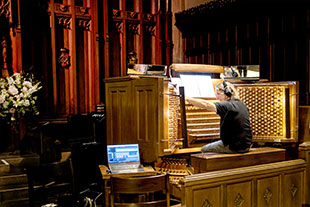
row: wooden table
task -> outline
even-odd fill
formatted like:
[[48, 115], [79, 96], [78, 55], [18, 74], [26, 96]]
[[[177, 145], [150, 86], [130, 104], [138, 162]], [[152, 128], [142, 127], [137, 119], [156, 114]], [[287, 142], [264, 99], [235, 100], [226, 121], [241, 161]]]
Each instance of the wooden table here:
[[128, 177], [145, 176], [149, 176], [156, 175], [157, 173], [154, 169], [153, 167], [149, 166], [143, 167], [144, 169], [145, 170], [141, 172], [125, 173], [114, 174], [108, 173], [109, 168], [107, 166], [103, 165], [99, 165], [100, 170], [102, 175], [102, 178], [104, 182], [104, 186], [105, 200], [104, 199], [105, 205], [106, 207], [110, 206], [110, 183], [109, 183], [111, 176], [116, 177]]

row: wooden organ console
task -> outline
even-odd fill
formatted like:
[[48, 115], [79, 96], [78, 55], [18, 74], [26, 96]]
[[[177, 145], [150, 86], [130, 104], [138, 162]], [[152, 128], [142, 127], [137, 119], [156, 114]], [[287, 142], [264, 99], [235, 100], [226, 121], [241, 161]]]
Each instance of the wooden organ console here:
[[[219, 138], [219, 132], [220, 118], [216, 113], [207, 112], [184, 102], [184, 92], [171, 82], [170, 78], [162, 76], [133, 76], [105, 79], [106, 90], [107, 144], [139, 143], [142, 163], [152, 163], [158, 173], [169, 171], [171, 175], [170, 181], [177, 188], [175, 196], [183, 199], [181, 204], [186, 203], [190, 206], [202, 206], [204, 201], [196, 204], [188, 204], [186, 197], [188, 193], [186, 181], [192, 182], [189, 176], [195, 176], [194, 172], [201, 172], [194, 167], [200, 167], [190, 165], [191, 154], [200, 153], [200, 147]], [[284, 143], [294, 145], [298, 144], [298, 125], [299, 121], [298, 106], [298, 82], [239, 81], [232, 79], [227, 81], [233, 82], [239, 93], [241, 100], [248, 106], [253, 133], [253, 142], [261, 143]], [[220, 75], [224, 70], [223, 66], [182, 64], [174, 64], [170, 66], [170, 74], [193, 73], [211, 76], [213, 86], [221, 82]], [[215, 102], [215, 98], [202, 97]], [[303, 169], [298, 175], [305, 175]], [[281, 159], [272, 161], [280, 161], [285, 156], [281, 155]], [[299, 189], [302, 193], [298, 196], [303, 196], [304, 191]], [[282, 164], [288, 168], [287, 164]], [[299, 162], [300, 166], [304, 164]]]
[[[171, 83], [169, 78], [161, 76], [142, 76], [133, 75], [129, 76], [105, 79], [106, 108], [107, 128], [107, 144], [135, 143], [139, 143], [141, 150], [141, 157], [143, 161], [149, 163], [157, 161], [157, 157], [178, 153], [187, 152], [190, 147], [195, 151], [200, 151], [199, 147], [207, 141], [219, 138], [219, 117], [215, 113], [203, 112], [202, 110], [189, 105], [182, 102], [181, 96], [175, 85]], [[224, 71], [222, 66], [208, 66], [202, 66], [192, 69], [191, 72], [220, 73]], [[214, 84], [218, 83], [220, 79], [213, 79]], [[187, 114], [187, 119], [188, 123], [185, 123], [185, 114]], [[184, 131], [187, 124], [188, 126], [188, 131]], [[187, 65], [183, 67], [187, 67], [192, 68]]]

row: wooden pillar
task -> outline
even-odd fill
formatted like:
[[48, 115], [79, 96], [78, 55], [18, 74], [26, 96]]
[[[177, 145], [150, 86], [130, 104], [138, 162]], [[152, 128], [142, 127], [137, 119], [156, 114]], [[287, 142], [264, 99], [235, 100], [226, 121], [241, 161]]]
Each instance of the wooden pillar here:
[[[10, 35], [12, 42], [12, 64], [14, 74], [16, 72], [21, 73], [22, 71], [22, 48], [21, 39], [22, 35], [21, 32], [20, 13], [20, 0], [16, 0], [16, 12], [17, 19], [16, 17], [16, 22], [14, 22], [15, 27], [11, 27], [10, 34]], [[11, 14], [10, 17], [10, 22], [13, 23], [13, 19]], [[11, 6], [11, 13], [13, 13], [13, 12], [12, 3]]]
[[166, 64], [168, 67], [171, 63], [172, 59], [172, 54], [173, 44], [171, 35], [172, 25], [172, 19], [171, 4], [170, 0], [166, 0], [166, 20], [165, 24], [166, 28], [165, 34], [166, 42]]
[[2, 62], [2, 65], [0, 65], [1, 74], [0, 74], [2, 78], [8, 77], [9, 75], [9, 70], [8, 65], [9, 67], [8, 58], [9, 54], [8, 53], [8, 43], [10, 36], [10, 30], [9, 23], [12, 18], [11, 17], [11, 12], [12, 10], [11, 5], [8, 0], [4, 1], [2, 1], [2, 5], [0, 7], [0, 16], [2, 20], [0, 23], [1, 30], [0, 33], [0, 62]]
[[[92, 26], [92, 30], [94, 31], [92, 34], [92, 39], [94, 39], [95, 40], [92, 47], [91, 55], [94, 59], [95, 60], [91, 61], [92, 64], [91, 69], [92, 67], [92, 72], [91, 76], [93, 77], [94, 81], [94, 87], [91, 87], [91, 95], [92, 93], [91, 99], [94, 100], [94, 103], [89, 103], [91, 104], [89, 105], [94, 107], [100, 103], [100, 83], [102, 80], [100, 79], [99, 62], [99, 42], [100, 38], [99, 37], [98, 20], [98, 16], [97, 12], [93, 12], [92, 17], [92, 22], [93, 22]], [[93, 8], [98, 8], [98, 6], [97, 1], [90, 1], [91, 5], [90, 7]]]
[[58, 93], [56, 89], [57, 89], [57, 84], [56, 65], [56, 53], [55, 46], [56, 48], [55, 35], [55, 15], [53, 11], [54, 5], [54, 0], [50, 0], [50, 7], [52, 10], [51, 14], [50, 15], [50, 21], [51, 35], [51, 39], [52, 57], [52, 73], [53, 91], [53, 104], [54, 114], [56, 111], [57, 104], [58, 98]]
[[104, 74], [105, 78], [109, 77], [110, 76], [109, 69], [109, 53], [110, 41], [108, 25], [109, 21], [108, 14], [108, 0], [103, 0], [103, 30], [104, 48]]
[[[156, 49], [156, 39], [159, 37], [156, 37], [156, 34], [151, 36], [151, 49], [152, 47], [151, 56], [151, 60], [153, 64], [159, 64], [159, 62], [157, 62], [156, 57], [160, 52], [157, 50]], [[158, 14], [158, 0], [151, 0], [151, 14], [155, 15]], [[156, 25], [156, 30], [158, 29]]]
[[[134, 12], [138, 13], [139, 24], [137, 33], [134, 34], [134, 49], [137, 54], [137, 59], [139, 64], [144, 63], [143, 60], [144, 60], [143, 57], [143, 15], [142, 6], [142, 2], [138, 0], [134, 0], [133, 3]], [[129, 51], [126, 51], [126, 53], [127, 55]]]
[[121, 11], [122, 23], [122, 30], [120, 30], [120, 44], [121, 48], [120, 61], [121, 68], [120, 75], [125, 77], [127, 68], [126, 59], [127, 56], [126, 35], [127, 30], [126, 25], [126, 21], [125, 17], [126, 13], [126, 9], [125, 0], [119, 0], [119, 7]]
[[161, 26], [162, 12], [163, 11], [159, 8], [157, 8], [158, 12], [157, 10], [156, 21], [156, 52], [157, 50], [159, 54], [156, 54], [156, 63], [158, 64], [162, 64], [162, 45], [161, 30], [162, 32]]

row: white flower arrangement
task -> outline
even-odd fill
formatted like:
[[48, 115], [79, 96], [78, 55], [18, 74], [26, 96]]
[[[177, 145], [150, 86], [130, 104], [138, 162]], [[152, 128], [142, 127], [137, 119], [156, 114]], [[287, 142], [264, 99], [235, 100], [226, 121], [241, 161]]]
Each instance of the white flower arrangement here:
[[0, 87], [1, 91], [0, 94], [0, 118], [5, 119], [9, 124], [13, 124], [17, 119], [24, 117], [26, 113], [29, 114], [36, 115], [40, 114], [36, 106], [37, 96], [34, 94], [41, 89], [40, 82], [34, 80], [33, 76], [28, 74], [24, 76], [19, 73], [15, 73], [11, 76], [6, 78], [0, 78]]

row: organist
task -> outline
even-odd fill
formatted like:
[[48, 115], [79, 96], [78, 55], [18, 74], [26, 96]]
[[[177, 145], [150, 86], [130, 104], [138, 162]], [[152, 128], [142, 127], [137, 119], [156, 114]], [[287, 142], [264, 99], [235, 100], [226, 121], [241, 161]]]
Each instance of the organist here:
[[220, 140], [204, 145], [201, 149], [202, 152], [232, 153], [244, 153], [249, 152], [252, 141], [252, 131], [247, 107], [239, 98], [238, 93], [234, 86], [230, 83], [225, 81], [216, 85], [216, 98], [220, 101], [215, 103], [202, 99], [186, 97], [186, 101], [193, 105], [208, 110], [206, 111], [215, 112], [220, 116]]

